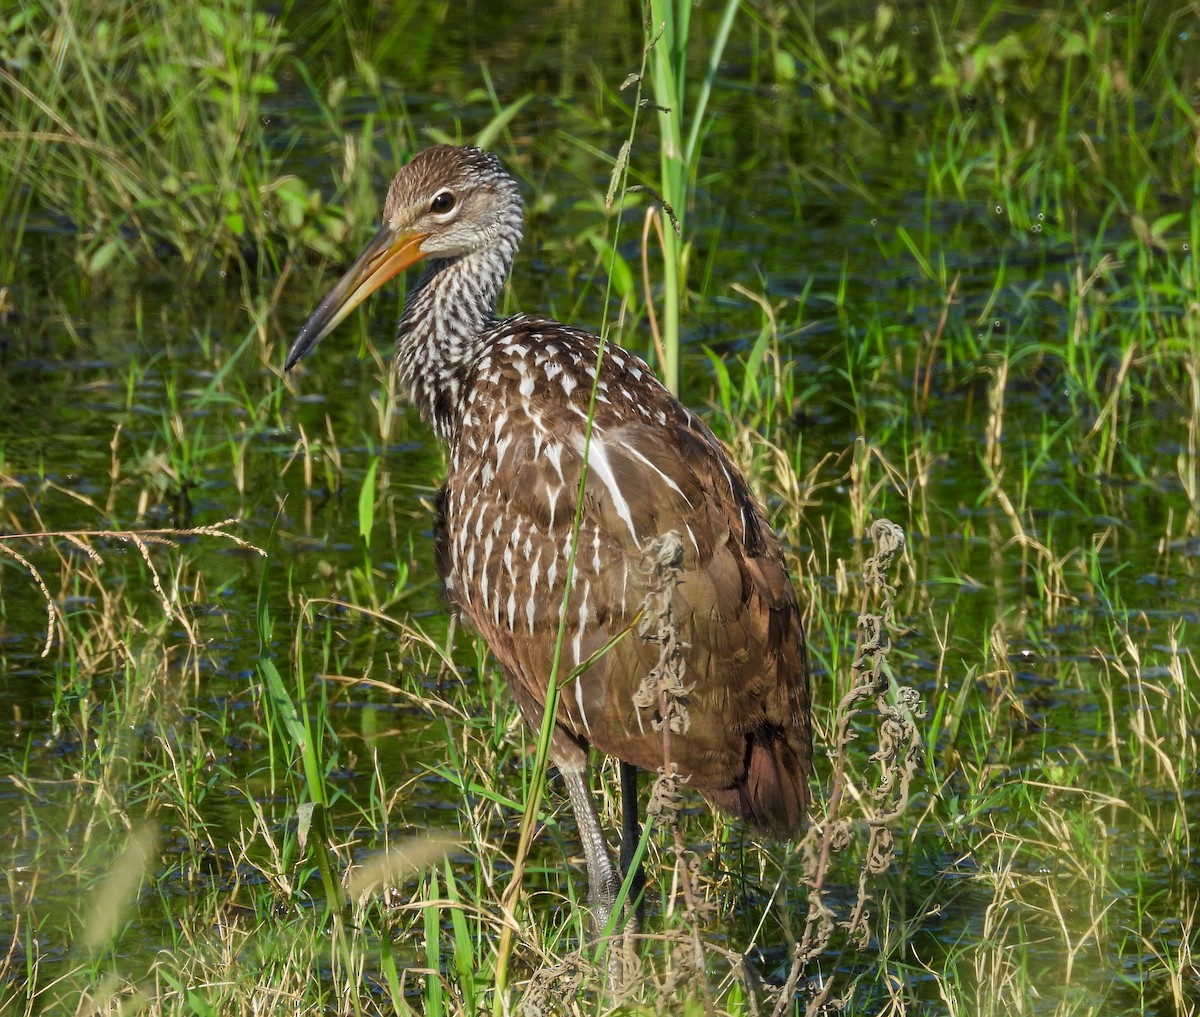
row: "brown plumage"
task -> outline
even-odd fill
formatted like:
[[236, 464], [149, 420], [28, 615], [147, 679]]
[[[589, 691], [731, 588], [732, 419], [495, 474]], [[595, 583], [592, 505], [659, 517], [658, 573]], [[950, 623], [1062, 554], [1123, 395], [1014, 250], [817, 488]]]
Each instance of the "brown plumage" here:
[[[593, 904], [602, 923], [609, 915], [618, 884], [586, 782], [589, 745], [651, 772], [664, 764], [664, 737], [656, 727], [658, 702], [635, 706], [635, 695], [660, 657], [660, 644], [640, 635], [637, 623], [656, 581], [646, 563], [646, 553], [669, 533], [679, 534], [670, 609], [683, 657], [688, 728], [667, 740], [670, 758], [706, 798], [772, 836], [789, 836], [802, 826], [812, 762], [805, 644], [796, 600], [779, 544], [741, 475], [708, 427], [667, 392], [639, 358], [584, 331], [528, 314], [495, 321], [492, 310], [521, 238], [520, 193], [494, 157], [478, 149], [438, 145], [421, 153], [397, 175], [388, 192], [381, 231], [304, 326], [287, 359], [289, 369], [382, 282], [422, 258], [427, 268], [408, 300], [396, 340], [400, 380], [450, 452], [450, 467], [437, 501], [436, 556], [449, 596], [499, 660], [526, 721], [538, 726], [551, 673], [585, 456], [588, 474], [565, 622], [561, 676], [625, 633], [607, 653], [562, 690], [551, 752], [567, 783], [587, 857]], [[593, 386], [597, 394], [589, 438], [587, 424]]]

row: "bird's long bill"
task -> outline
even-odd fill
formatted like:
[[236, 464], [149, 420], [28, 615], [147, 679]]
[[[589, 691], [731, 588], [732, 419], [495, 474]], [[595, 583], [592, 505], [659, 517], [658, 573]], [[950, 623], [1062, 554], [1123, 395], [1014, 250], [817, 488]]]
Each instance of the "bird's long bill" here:
[[419, 247], [428, 234], [409, 230], [398, 230], [385, 223], [342, 278], [326, 296], [302, 327], [287, 356], [284, 370], [289, 370], [339, 324], [358, 305], [385, 282], [427, 255]]

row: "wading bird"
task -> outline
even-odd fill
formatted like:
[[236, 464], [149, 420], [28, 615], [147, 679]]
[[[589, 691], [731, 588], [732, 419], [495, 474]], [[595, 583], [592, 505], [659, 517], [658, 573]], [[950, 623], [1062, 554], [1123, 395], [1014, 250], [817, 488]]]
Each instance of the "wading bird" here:
[[[742, 476], [710, 429], [662, 386], [642, 359], [585, 331], [528, 313], [497, 320], [492, 312], [522, 237], [522, 203], [516, 183], [494, 156], [477, 148], [440, 145], [420, 152], [390, 183], [380, 231], [303, 326], [285, 361], [288, 371], [375, 289], [411, 265], [424, 260], [424, 273], [408, 296], [396, 339], [396, 362], [402, 387], [449, 451], [449, 470], [436, 500], [436, 561], [452, 604], [472, 623], [498, 660], [526, 722], [539, 728], [562, 624], [559, 702], [550, 753], [566, 784], [586, 857], [593, 919], [603, 928], [620, 886], [593, 800], [587, 772], [590, 746], [621, 760], [623, 829], [621, 860], [626, 867], [637, 839], [636, 767], [655, 771], [669, 761], [713, 804], [743, 818], [759, 833], [786, 838], [803, 825], [812, 752], [805, 644], [797, 601], [778, 541]], [[664, 740], [662, 696], [637, 696], [662, 660], [662, 643], [640, 632], [638, 622], [655, 596], [666, 602], [680, 669], [673, 708], [688, 721]], [[671, 546], [667, 587], [645, 560]], [[583, 474], [581, 519], [574, 534]]]

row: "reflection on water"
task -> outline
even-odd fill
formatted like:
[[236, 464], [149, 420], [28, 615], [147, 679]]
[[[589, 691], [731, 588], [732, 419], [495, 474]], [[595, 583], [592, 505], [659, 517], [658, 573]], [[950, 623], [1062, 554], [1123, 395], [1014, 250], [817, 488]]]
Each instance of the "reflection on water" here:
[[[711, 273], [710, 297], [687, 305], [686, 400], [702, 406], [714, 391], [705, 345], [732, 366], [760, 330], [759, 307], [732, 292], [734, 282], [762, 291], [775, 306], [802, 402], [783, 438], [823, 485], [801, 530], [814, 536], [795, 551], [810, 569], [827, 519], [835, 555], [854, 562], [844, 462], [817, 467], [826, 452], [849, 453], [863, 436], [898, 468], [877, 508], [908, 526], [913, 557], [897, 648], [905, 678], [930, 698], [975, 682], [1014, 719], [991, 762], [1011, 781], [1056, 762], [1063, 787], [1090, 765], [1147, 774], [1128, 731], [1144, 729], [1179, 691], [1169, 661], [1198, 612], [1195, 541], [1173, 540], [1190, 508], [1173, 463], [1189, 449], [1178, 405], [1165, 400], [1120, 407], [1138, 420], [1108, 471], [1081, 471], [1078, 462], [1101, 420], [1071, 395], [1063, 367], [1073, 355], [1102, 361], [1111, 350], [1070, 351], [1071, 321], [1054, 287], [1071, 287], [1077, 253], [1062, 228], [1027, 230], [989, 204], [930, 196], [921, 128], [929, 109], [897, 107], [875, 126], [875, 148], [857, 152], [857, 179], [839, 177], [838, 131], [812, 97], [765, 88], [735, 52], [723, 80], [689, 225], [695, 281]], [[213, 270], [180, 289], [171, 278], [118, 277], [93, 292], [57, 254], [62, 230], [30, 229], [22, 311], [3, 326], [0, 440], [4, 528], [13, 531], [204, 525], [236, 517], [239, 536], [276, 554], [267, 599], [278, 611], [270, 651], [287, 661], [294, 639], [281, 614], [300, 597], [405, 594], [392, 613], [415, 619], [436, 645], [448, 634], [433, 568], [428, 506], [442, 454], [412, 413], [392, 406], [375, 358], [353, 356], [360, 332], [385, 361], [398, 304], [383, 295], [290, 390], [277, 382], [283, 348], [333, 274], [297, 275], [269, 328], [273, 362], [244, 348], [255, 285]], [[152, 640], [162, 612], [136, 549], [113, 539], [98, 542], [112, 581], [137, 607], [131, 626], [84, 666], [89, 647], [39, 657], [48, 617], [37, 586], [14, 561], [3, 562], [0, 739], [23, 777], [0, 783], [0, 835], [19, 873], [36, 859], [40, 835], [23, 807], [31, 788], [68, 842], [91, 821], [79, 804], [80, 786], [100, 780], [98, 743], [119, 736], [135, 760], [145, 740], [165, 740], [194, 775], [195, 801], [169, 804], [157, 818], [167, 853], [196, 817], [212, 852], [210, 872], [164, 872], [156, 891], [186, 899], [198, 879], [249, 885], [261, 876], [231, 868], [222, 848], [246, 825], [247, 803], [284, 795], [272, 733], [261, 729], [257, 556], [198, 536], [182, 548], [192, 567], [175, 574], [171, 549], [151, 551], [163, 574], [181, 581], [205, 650], [190, 654], [184, 625]], [[518, 154], [532, 214], [512, 283], [511, 303], [598, 327], [604, 316], [603, 287], [584, 285], [592, 258], [578, 238], [598, 221], [610, 167], [587, 151], [615, 152], [623, 127], [581, 121], [561, 101], [592, 94], [594, 73], [615, 86], [639, 57], [638, 28], [612, 14], [590, 23], [515, 13], [511, 5], [475, 5], [472, 19], [447, 18], [445, 33], [401, 26], [402, 12], [369, 12], [382, 39], [402, 30], [444, 74], [434, 90], [396, 96], [412, 125], [471, 133], [490, 118], [478, 89], [481, 62], [504, 95], [535, 94], [500, 150]], [[448, 676], [391, 631], [324, 604], [310, 618], [309, 694], [326, 701], [337, 746], [330, 781], [343, 795], [334, 812], [360, 830], [351, 802], [371, 800], [375, 768], [403, 795], [390, 814], [399, 831], [456, 827], [463, 792], [439, 773], [462, 725], [492, 725], [496, 682], [460, 653], [461, 675]], [[924, 929], [947, 950], [992, 932], [968, 852], [951, 843], [916, 850], [915, 884], [935, 876], [962, 889]], [[114, 648], [123, 644], [137, 666], [176, 676], [183, 707], [167, 731], [144, 709], [137, 730], [106, 731], [102, 704], [114, 685], [135, 684]], [[1089, 798], [1114, 877], [1115, 922], [1126, 877], [1169, 890], [1198, 873], [1148, 857], [1129, 816]], [[299, 81], [275, 99], [287, 171], [326, 187], [332, 153], [304, 142], [320, 122]], [[60, 559], [85, 553], [64, 540], [18, 548], [42, 573], [58, 606], [74, 617], [104, 614], [95, 590], [60, 585]], [[445, 682], [467, 682], [476, 713], [449, 717], [382, 688], [338, 680], [365, 676], [441, 697]], [[1036, 350], [1008, 367], [999, 470], [987, 443], [989, 385], [1011, 349]], [[299, 53], [350, 70], [331, 37], [312, 31], [317, 14], [298, 6], [290, 15]], [[918, 269], [900, 235], [936, 234], [941, 277], [957, 280], [953, 302]], [[358, 492], [375, 456], [383, 504], [366, 561], [359, 533]], [[1111, 619], [1120, 619], [1154, 663], [1136, 677], [1160, 690], [1137, 694], [1125, 669], [1140, 647], [1104, 645]], [[945, 363], [929, 338], [951, 329], [973, 337], [974, 363]], [[956, 775], [939, 793], [960, 796], [974, 833], [988, 827], [970, 803], [982, 790]], [[998, 471], [1035, 476], [1014, 507], [995, 497]], [[121, 939], [122, 953], [143, 955], [168, 940], [149, 927]], [[1194, 791], [1131, 782], [1119, 792], [1146, 801]], [[817, 687], [833, 652], [820, 625], [812, 627]], [[1109, 307], [1113, 340], [1138, 322], [1138, 306]], [[380, 72], [405, 80], [403, 46], [378, 53]], [[771, 945], [763, 973], [778, 977], [788, 965], [785, 945]], [[633, 265], [640, 258], [634, 213], [621, 249]], [[905, 351], [918, 348], [937, 372], [917, 376]], [[1081, 208], [1075, 229], [1094, 234], [1100, 209]], [[373, 114], [351, 83], [346, 117]], [[818, 583], [835, 600], [837, 563], [828, 560]], [[906, 473], [918, 444], [927, 456], [922, 477]], [[211, 730], [224, 730], [223, 757], [208, 757]], [[51, 963], [65, 948], [47, 933], [42, 960]], [[639, 324], [625, 340], [645, 354], [647, 330]], [[380, 196], [388, 159], [371, 162]], [[548, 870], [561, 863], [561, 846], [547, 845]], [[1046, 878], [1061, 875], [1047, 845]], [[415, 139], [395, 138], [397, 161]], [[563, 63], [586, 47], [592, 61]], [[14, 894], [0, 884], [4, 915]], [[162, 659], [139, 659], [143, 642]]]

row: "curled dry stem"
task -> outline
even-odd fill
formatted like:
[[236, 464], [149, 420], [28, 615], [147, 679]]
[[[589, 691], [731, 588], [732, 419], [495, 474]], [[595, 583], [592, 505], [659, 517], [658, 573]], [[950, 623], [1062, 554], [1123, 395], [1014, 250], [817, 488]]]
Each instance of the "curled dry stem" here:
[[[864, 949], [869, 941], [870, 880], [887, 872], [895, 853], [894, 837], [888, 825], [902, 814], [907, 805], [911, 784], [922, 758], [920, 736], [913, 718], [918, 715], [919, 699], [913, 688], [901, 687], [892, 695], [893, 679], [888, 657], [891, 647], [888, 629], [894, 622], [894, 589], [888, 581], [889, 569], [904, 546], [904, 530], [888, 520], [877, 520], [869, 529], [875, 552], [863, 565], [863, 592], [850, 688], [835, 709], [835, 765], [824, 819], [812, 826], [799, 848], [809, 889], [809, 910], [801, 940], [796, 945], [787, 983], [775, 1002], [774, 1017], [781, 1017], [792, 1003], [799, 980], [807, 965], [826, 950], [839, 925], [857, 949]], [[847, 847], [854, 841], [852, 820], [843, 813], [850, 745], [857, 739], [852, 724], [873, 698], [877, 715], [878, 749], [868, 758], [880, 768], [879, 780], [861, 800], [869, 836], [859, 874], [856, 899], [846, 919], [840, 920], [827, 900], [824, 885], [831, 854]], [[835, 980], [826, 979], [805, 1007], [809, 1016], [831, 1006], [842, 1009], [849, 998], [831, 999]], [[879, 614], [867, 612], [871, 596], [878, 601]]]
[[[683, 537], [673, 530], [662, 534], [645, 547], [642, 566], [649, 579], [649, 589], [644, 599], [638, 631], [640, 637], [659, 646], [659, 659], [633, 697], [638, 710], [658, 707], [650, 722], [662, 734], [663, 760], [647, 812], [655, 823], [667, 823], [673, 834], [673, 852], [687, 919], [691, 926], [691, 957], [682, 964], [681, 971], [691, 968], [703, 972], [707, 967], [703, 943], [695, 923], [700, 913], [693, 880], [695, 859], [686, 849], [678, 826], [679, 786], [683, 782], [671, 757], [671, 739], [673, 735], [685, 736], [691, 723], [687, 700], [695, 684], [685, 684], [686, 664], [682, 651], [687, 647], [680, 640], [672, 609], [672, 601], [681, 576], [683, 555]], [[701, 978], [700, 986], [708, 1011], [713, 1006], [707, 985]]]

